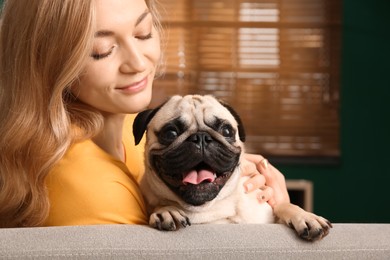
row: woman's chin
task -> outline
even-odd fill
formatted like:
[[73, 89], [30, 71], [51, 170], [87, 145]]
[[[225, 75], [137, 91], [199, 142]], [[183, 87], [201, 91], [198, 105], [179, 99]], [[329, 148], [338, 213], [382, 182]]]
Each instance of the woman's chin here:
[[147, 109], [150, 104], [152, 96], [151, 95], [137, 95], [137, 97], [135, 97], [127, 104], [129, 104], [127, 113], [130, 114], [138, 113], [146, 109]]

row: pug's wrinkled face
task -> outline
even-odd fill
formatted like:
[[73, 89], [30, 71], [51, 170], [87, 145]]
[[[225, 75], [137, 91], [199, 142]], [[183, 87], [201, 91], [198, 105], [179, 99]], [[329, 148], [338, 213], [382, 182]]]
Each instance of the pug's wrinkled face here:
[[146, 150], [148, 164], [158, 177], [175, 193], [187, 203], [195, 206], [199, 206], [215, 198], [224, 186], [238, 166], [243, 146], [240, 135], [244, 129], [240, 130], [236, 115], [231, 114], [231, 108], [223, 105], [211, 96], [202, 96], [194, 95], [182, 97], [175, 96], [158, 109], [148, 125]]

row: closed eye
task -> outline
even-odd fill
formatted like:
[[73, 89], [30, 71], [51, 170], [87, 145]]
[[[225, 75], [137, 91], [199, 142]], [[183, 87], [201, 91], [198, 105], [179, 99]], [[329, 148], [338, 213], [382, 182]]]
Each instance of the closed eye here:
[[151, 32], [149, 34], [145, 35], [136, 36], [135, 38], [139, 39], [140, 40], [147, 40], [152, 38], [153, 36]]
[[115, 46], [111, 47], [109, 51], [102, 53], [93, 53], [90, 55], [93, 59], [98, 60], [105, 58], [111, 55], [113, 51], [114, 47]]

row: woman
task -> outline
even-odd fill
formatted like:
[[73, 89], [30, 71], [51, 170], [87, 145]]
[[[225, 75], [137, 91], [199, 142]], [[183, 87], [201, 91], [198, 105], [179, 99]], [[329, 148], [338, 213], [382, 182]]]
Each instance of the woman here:
[[[147, 224], [145, 206], [137, 184], [143, 174], [143, 145], [135, 147], [131, 137], [131, 126], [134, 114], [146, 108], [151, 100], [153, 80], [160, 61], [160, 32], [154, 0], [135, 0], [65, 0], [61, 1], [43, 0], [9, 0], [4, 2], [0, 40], [0, 227], [100, 224], [107, 223], [126, 223]], [[245, 185], [248, 192], [258, 192], [259, 201], [268, 201], [272, 205], [289, 200], [283, 175], [259, 156], [247, 154], [242, 173], [253, 177]], [[263, 188], [266, 179], [268, 188]]]

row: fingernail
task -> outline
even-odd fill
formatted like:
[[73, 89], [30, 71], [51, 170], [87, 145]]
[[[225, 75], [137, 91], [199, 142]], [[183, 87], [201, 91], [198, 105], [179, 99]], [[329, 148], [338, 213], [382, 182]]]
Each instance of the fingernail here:
[[262, 161], [264, 167], [265, 167], [266, 170], [268, 167], [268, 161], [269, 160], [265, 159]]
[[246, 183], [246, 192], [248, 192], [253, 189], [253, 184], [252, 183], [248, 183], [247, 185]]

